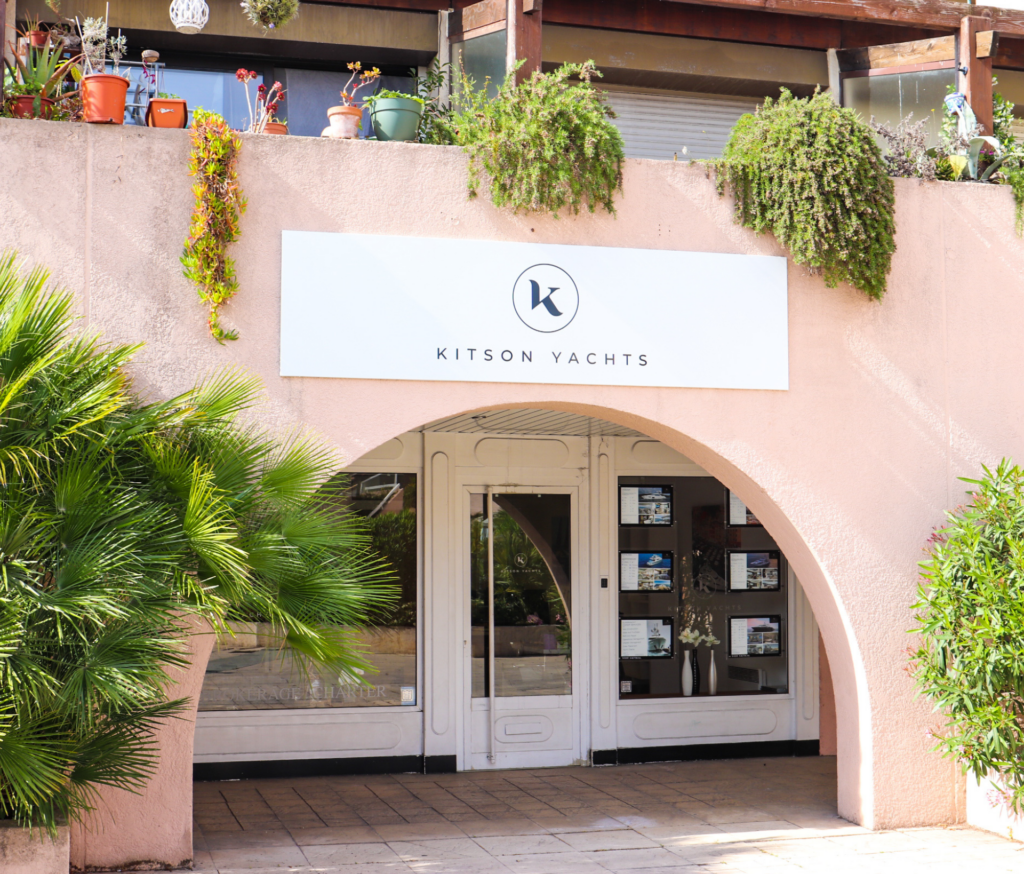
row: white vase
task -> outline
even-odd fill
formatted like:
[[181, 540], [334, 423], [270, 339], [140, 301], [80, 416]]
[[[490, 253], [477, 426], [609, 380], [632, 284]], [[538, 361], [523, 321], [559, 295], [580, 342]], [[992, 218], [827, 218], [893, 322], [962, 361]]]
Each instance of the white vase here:
[[709, 661], [708, 684], [708, 695], [717, 695], [717, 673], [714, 650], [709, 648]]
[[684, 659], [682, 669], [682, 691], [684, 696], [688, 697], [692, 696], [693, 686], [693, 675], [691, 661], [691, 650], [684, 650]]

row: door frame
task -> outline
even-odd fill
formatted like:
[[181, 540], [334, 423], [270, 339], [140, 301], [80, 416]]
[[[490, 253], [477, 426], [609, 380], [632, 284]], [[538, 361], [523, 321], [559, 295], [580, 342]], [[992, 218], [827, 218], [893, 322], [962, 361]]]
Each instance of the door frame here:
[[[487, 770], [544, 767], [585, 763], [589, 759], [590, 723], [590, 677], [589, 590], [590, 566], [588, 478], [585, 471], [550, 469], [529, 470], [528, 482], [508, 483], [510, 469], [478, 469], [459, 473], [456, 491], [460, 522], [457, 533], [457, 558], [453, 582], [456, 590], [462, 641], [457, 699], [458, 723], [461, 729], [457, 755], [457, 770]], [[519, 761], [511, 759], [512, 753], [498, 753], [495, 761], [483, 760], [472, 752], [472, 713], [489, 710], [489, 706], [473, 706], [472, 681], [471, 618], [469, 608], [470, 567], [469, 524], [472, 494], [485, 494], [489, 486], [495, 493], [516, 494], [567, 494], [570, 498], [571, 525], [572, 675], [571, 717], [573, 748], [570, 752], [523, 752]], [[529, 697], [507, 699], [512, 702], [525, 702]], [[561, 699], [570, 696], [551, 696]]]

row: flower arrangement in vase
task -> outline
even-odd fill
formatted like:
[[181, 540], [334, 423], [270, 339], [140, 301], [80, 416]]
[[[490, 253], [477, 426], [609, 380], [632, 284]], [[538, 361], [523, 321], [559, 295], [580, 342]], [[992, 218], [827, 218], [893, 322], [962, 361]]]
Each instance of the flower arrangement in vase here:
[[[707, 644], [709, 649], [721, 642], [710, 632], [710, 614], [698, 618], [693, 611], [689, 611], [689, 621], [686, 628], [679, 634], [678, 639], [685, 646], [691, 647], [683, 650], [684, 658], [682, 670], [682, 690], [685, 697], [700, 693], [700, 671], [697, 659], [697, 649], [701, 643]], [[708, 695], [717, 695], [717, 671], [712, 648], [711, 652], [708, 682]]]
[[330, 125], [322, 131], [322, 137], [351, 139], [357, 138], [361, 125], [363, 107], [356, 104], [358, 91], [376, 81], [381, 75], [380, 70], [375, 67], [367, 71], [363, 70], [360, 62], [352, 62], [347, 65], [352, 74], [340, 94], [341, 104], [330, 108], [327, 113]]
[[249, 110], [249, 124], [245, 131], [251, 133], [288, 134], [287, 124], [278, 120], [275, 114], [284, 98], [285, 92], [280, 82], [275, 81], [269, 90], [262, 82], [258, 87], [255, 105], [251, 99], [248, 83], [258, 78], [259, 73], [241, 68], [236, 73], [236, 79], [245, 86], [247, 103]]

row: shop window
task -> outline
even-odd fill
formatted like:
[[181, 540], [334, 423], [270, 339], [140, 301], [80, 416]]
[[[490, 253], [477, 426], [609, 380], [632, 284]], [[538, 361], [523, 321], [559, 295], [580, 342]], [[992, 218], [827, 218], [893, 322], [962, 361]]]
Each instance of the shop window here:
[[[711, 658], [715, 660], [718, 695], [780, 694], [788, 692], [788, 593], [786, 560], [771, 537], [740, 501], [713, 477], [624, 477], [619, 479], [619, 694], [622, 699], [684, 696], [685, 650], [698, 662], [700, 681], [692, 687], [692, 695], [708, 696]], [[686, 631], [718, 639], [713, 645], [702, 639], [696, 647], [678, 638]]]
[[376, 670], [359, 676], [341, 676], [322, 671], [305, 674], [293, 663], [289, 649], [269, 633], [269, 627], [257, 622], [231, 622], [234, 635], [221, 635], [209, 662], [199, 702], [200, 711], [301, 709], [417, 705], [417, 613], [418, 561], [417, 478], [415, 474], [367, 473], [348, 475], [347, 501], [350, 509], [367, 520], [374, 550], [392, 565], [402, 595], [387, 617], [373, 628], [357, 630], [355, 637], [366, 651], [366, 658]]

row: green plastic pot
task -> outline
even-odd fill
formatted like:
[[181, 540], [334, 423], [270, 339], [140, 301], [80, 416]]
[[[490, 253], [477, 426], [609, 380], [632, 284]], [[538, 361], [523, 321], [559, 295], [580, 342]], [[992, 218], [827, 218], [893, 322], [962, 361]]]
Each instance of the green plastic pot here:
[[380, 141], [410, 141], [415, 140], [424, 106], [418, 101], [407, 98], [382, 98], [373, 102], [370, 114], [372, 124], [376, 138]]

